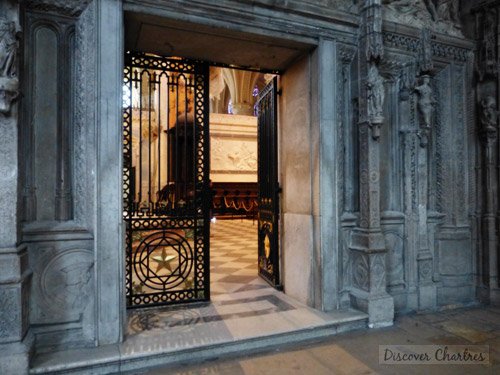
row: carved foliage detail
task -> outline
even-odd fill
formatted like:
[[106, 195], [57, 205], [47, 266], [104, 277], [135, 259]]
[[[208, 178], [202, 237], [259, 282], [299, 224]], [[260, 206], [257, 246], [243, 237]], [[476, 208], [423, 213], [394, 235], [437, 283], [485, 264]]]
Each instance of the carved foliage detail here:
[[353, 270], [352, 268], [353, 276], [353, 285], [358, 288], [362, 290], [369, 291], [369, 273], [368, 256], [358, 253], [353, 253]]
[[425, 259], [423, 260], [419, 260], [418, 263], [418, 269], [419, 281], [420, 283], [424, 282], [428, 282], [432, 281], [432, 273], [433, 275], [432, 268], [433, 270], [432, 263], [432, 259]]
[[371, 281], [371, 292], [375, 291], [380, 292], [385, 291], [386, 271], [385, 260], [385, 254], [377, 254], [371, 255], [371, 267], [370, 271]]

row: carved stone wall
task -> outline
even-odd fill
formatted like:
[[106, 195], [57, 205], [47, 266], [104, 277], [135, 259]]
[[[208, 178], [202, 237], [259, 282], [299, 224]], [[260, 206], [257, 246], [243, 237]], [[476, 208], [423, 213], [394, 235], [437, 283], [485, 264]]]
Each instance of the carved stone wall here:
[[500, 77], [499, 73], [500, 59], [499, 37], [500, 7], [500, 1], [494, 0], [488, 1], [472, 1], [467, 4], [466, 23], [466, 31], [468, 36], [476, 40], [475, 78], [474, 83], [476, 88], [467, 99], [472, 115], [469, 128], [469, 135], [479, 138], [475, 166], [477, 173], [474, 180], [475, 184], [474, 194], [471, 198], [477, 202], [478, 210], [474, 216], [477, 227], [472, 239], [478, 248], [478, 252], [473, 254], [477, 260], [477, 265], [475, 269], [477, 292], [479, 300], [485, 303], [500, 304], [500, 256], [498, 230], [500, 221], [499, 212], [499, 176], [498, 169], [499, 163], [498, 123], [499, 117]]
[[22, 374], [27, 372], [32, 351], [33, 338], [29, 323], [29, 299], [32, 273], [28, 263], [27, 250], [20, 237], [20, 179], [19, 160], [21, 153], [18, 146], [20, 133], [20, 113], [18, 103], [20, 96], [20, 50], [22, 31], [21, 13], [19, 3], [14, 0], [0, 1], [0, 194], [0, 353], [0, 374]]
[[[387, 252], [386, 274], [388, 292], [394, 297], [395, 311], [409, 311], [470, 302], [476, 299], [474, 277], [478, 248], [472, 238], [479, 228], [473, 218], [478, 207], [475, 199], [471, 199], [476, 189], [475, 165], [478, 142], [477, 134], [471, 132], [472, 115], [469, 103], [472, 77], [473, 44], [469, 41], [439, 34], [446, 25], [421, 31], [425, 24], [416, 20], [408, 27], [385, 23], [383, 33], [385, 55], [380, 64], [385, 86], [384, 122], [380, 132], [380, 193], [381, 226]], [[359, 208], [355, 196], [360, 194], [352, 189], [353, 184], [363, 184], [355, 174], [357, 166], [352, 155], [360, 152], [354, 125], [346, 139], [355, 135], [352, 141], [344, 142], [344, 159], [349, 161], [345, 164], [343, 190], [352, 194], [344, 194], [342, 242], [346, 245], [357, 217]], [[343, 275], [344, 279], [362, 287], [362, 280], [367, 281], [370, 274], [368, 265], [353, 255], [344, 261], [345, 269], [351, 276]], [[429, 119], [423, 117], [421, 95], [417, 92], [426, 74], [429, 78], [432, 105]], [[357, 104], [360, 93], [351, 90], [351, 103]], [[385, 21], [399, 22], [397, 17], [384, 13]], [[353, 69], [350, 79], [353, 83], [359, 78]], [[462, 31], [451, 25], [456, 31], [453, 35], [460, 36]]]
[[211, 158], [210, 179], [214, 182], [257, 182], [257, 118], [252, 116], [217, 114], [212, 113], [210, 116], [210, 138]]
[[[290, 271], [286, 282], [302, 301], [324, 310], [353, 307], [369, 311], [372, 323], [391, 324], [392, 299], [397, 312], [431, 309], [474, 301], [477, 295], [487, 303], [498, 297], [498, 95], [498, 1], [484, 1], [479, 8], [465, 7], [469, 22], [460, 26], [453, 10], [427, 8], [421, 0], [408, 8], [395, 1], [271, 1], [157, 1], [125, 0], [125, 10], [160, 14], [194, 22], [203, 15], [212, 24], [250, 33], [297, 40], [317, 45], [317, 49], [305, 54], [283, 74], [284, 87], [280, 111], [281, 169], [284, 185], [283, 259], [307, 276], [300, 280]], [[122, 0], [79, 1], [25, 0], [22, 82], [23, 99], [20, 121], [21, 166], [19, 181], [10, 167], [17, 164], [17, 149], [1, 139], [0, 171], [12, 181], [20, 183], [21, 209], [17, 210], [17, 184], [0, 183], [6, 213], [19, 212], [22, 218], [1, 216], [0, 290], [4, 303], [0, 314], [0, 340], [21, 340], [32, 326], [38, 351], [119, 342], [124, 322], [121, 209], [121, 112]], [[10, 139], [16, 139], [17, 118], [0, 116], [0, 125]], [[478, 54], [476, 67], [472, 64], [474, 47]], [[12, 268], [23, 271], [15, 275], [3, 271]], [[16, 288], [3, 287], [15, 278]], [[16, 236], [22, 220], [22, 238]], [[30, 267], [35, 281], [30, 287]], [[477, 39], [477, 46], [463, 35]], [[377, 240], [365, 247], [363, 240]], [[474, 91], [473, 78], [480, 82]], [[234, 154], [235, 168], [241, 167]], [[385, 319], [376, 321], [382, 311]]]
[[63, 348], [93, 345], [95, 328], [94, 315], [95, 279], [92, 225], [94, 198], [92, 186], [93, 160], [91, 155], [94, 136], [92, 101], [94, 88], [92, 84], [93, 44], [92, 7], [86, 8], [90, 2], [67, 2], [31, 1], [26, 3], [25, 26], [23, 100], [23, 115], [21, 129], [21, 144], [23, 157], [21, 161], [23, 208], [23, 241], [27, 244], [30, 264], [34, 280], [30, 293], [30, 320], [35, 338], [35, 347], [38, 352]]

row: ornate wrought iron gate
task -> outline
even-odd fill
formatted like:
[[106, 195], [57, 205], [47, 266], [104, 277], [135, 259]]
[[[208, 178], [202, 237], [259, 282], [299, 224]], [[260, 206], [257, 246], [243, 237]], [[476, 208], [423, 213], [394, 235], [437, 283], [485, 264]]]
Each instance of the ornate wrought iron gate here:
[[258, 237], [258, 263], [259, 275], [276, 288], [281, 289], [279, 270], [279, 193], [277, 161], [277, 76], [260, 93], [257, 104], [258, 112], [258, 182], [259, 186], [258, 213], [258, 222], [259, 226]]
[[210, 203], [209, 180], [209, 117], [208, 86], [209, 72], [207, 64], [183, 59], [161, 57], [139, 53], [126, 53], [124, 87], [124, 218], [126, 225], [126, 290], [128, 307], [147, 306], [209, 300], [209, 218]]

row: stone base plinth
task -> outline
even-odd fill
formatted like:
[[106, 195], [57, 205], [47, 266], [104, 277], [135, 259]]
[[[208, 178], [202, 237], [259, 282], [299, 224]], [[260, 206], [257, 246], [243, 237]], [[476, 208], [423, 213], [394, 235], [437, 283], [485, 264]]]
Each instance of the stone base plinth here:
[[0, 374], [8, 374], [23, 375], [29, 373], [30, 361], [32, 356], [33, 340], [31, 333], [28, 333], [22, 341], [23, 342], [17, 342], [0, 344]]
[[389, 294], [371, 295], [363, 291], [355, 290], [351, 292], [351, 304], [353, 308], [363, 311], [369, 315], [369, 319], [368, 324], [369, 328], [379, 328], [393, 325], [394, 317], [394, 303], [393, 298]]

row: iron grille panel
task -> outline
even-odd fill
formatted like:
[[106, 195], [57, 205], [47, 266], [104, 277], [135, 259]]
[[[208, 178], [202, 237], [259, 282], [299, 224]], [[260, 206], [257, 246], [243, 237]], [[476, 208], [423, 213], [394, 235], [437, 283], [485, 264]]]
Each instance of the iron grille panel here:
[[208, 65], [202, 62], [173, 58], [167, 58], [141, 53], [128, 52], [125, 59], [123, 95], [123, 191], [124, 219], [126, 226], [126, 291], [128, 307], [150, 306], [208, 300], [210, 295], [209, 284], [209, 216], [210, 200], [208, 174], [209, 159], [208, 118]]

